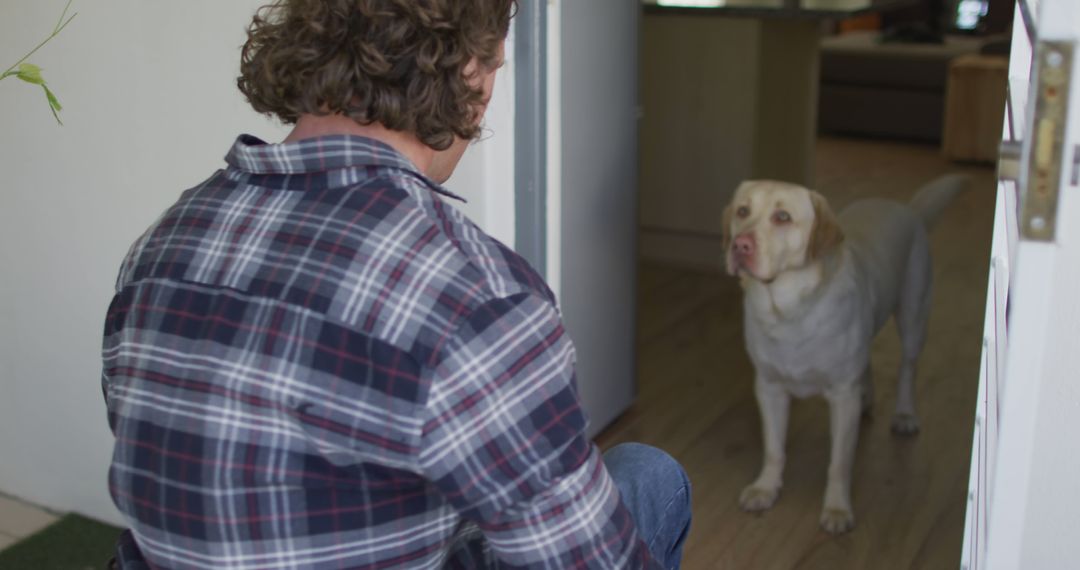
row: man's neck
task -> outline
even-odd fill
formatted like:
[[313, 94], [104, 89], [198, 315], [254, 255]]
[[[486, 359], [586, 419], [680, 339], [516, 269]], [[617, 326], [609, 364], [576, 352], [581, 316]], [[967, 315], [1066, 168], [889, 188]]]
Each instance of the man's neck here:
[[288, 143], [317, 137], [333, 135], [355, 135], [374, 139], [389, 145], [407, 158], [423, 173], [427, 174], [431, 170], [436, 151], [422, 143], [413, 135], [399, 131], [390, 130], [378, 123], [363, 126], [343, 115], [328, 115], [322, 116], [307, 114], [300, 116], [293, 129], [283, 142]]

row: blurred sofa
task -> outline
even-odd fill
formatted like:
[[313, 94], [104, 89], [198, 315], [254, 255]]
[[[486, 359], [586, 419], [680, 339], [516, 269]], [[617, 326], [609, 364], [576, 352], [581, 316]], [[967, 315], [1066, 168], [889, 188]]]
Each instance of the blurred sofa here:
[[1008, 44], [1008, 35], [977, 36], [963, 35], [947, 35], [942, 43], [917, 43], [881, 42], [881, 32], [861, 30], [824, 38], [821, 45], [818, 128], [820, 132], [927, 141], [939, 141], [942, 133], [949, 62], [961, 55], [1000, 51], [1002, 43]]

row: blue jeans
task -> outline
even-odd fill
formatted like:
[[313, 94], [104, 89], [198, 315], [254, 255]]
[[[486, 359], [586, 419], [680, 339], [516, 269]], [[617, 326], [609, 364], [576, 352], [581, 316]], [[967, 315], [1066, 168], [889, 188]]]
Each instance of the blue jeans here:
[[691, 520], [690, 487], [689, 479], [680, 464], [663, 451], [646, 445], [634, 443], [623, 443], [609, 450], [603, 456], [604, 463], [619, 490], [622, 499], [634, 518], [641, 538], [647, 545], [652, 555], [668, 569], [679, 569], [681, 562], [683, 545], [689, 530]]

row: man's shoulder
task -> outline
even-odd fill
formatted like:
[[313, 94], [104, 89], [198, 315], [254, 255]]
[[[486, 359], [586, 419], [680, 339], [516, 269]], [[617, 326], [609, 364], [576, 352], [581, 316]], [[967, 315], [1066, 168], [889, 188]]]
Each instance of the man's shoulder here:
[[441, 186], [412, 172], [388, 169], [384, 175], [369, 182], [369, 188], [388, 185], [397, 191], [403, 211], [426, 218], [412, 229], [413, 239], [430, 240], [433, 247], [427, 248], [414, 262], [433, 267], [446, 260], [433, 260], [426, 255], [451, 255], [476, 283], [475, 295], [483, 302], [491, 299], [509, 297], [524, 293], [536, 295], [554, 304], [554, 296], [541, 275], [529, 262], [511, 248], [481, 228], [454, 205], [454, 199], [462, 200]]
[[331, 178], [350, 173], [329, 173], [322, 177], [293, 177], [271, 181], [225, 169], [184, 193], [134, 245], [121, 272], [119, 285], [144, 279], [163, 278], [206, 287], [222, 287], [255, 298], [288, 304], [408, 349], [433, 350], [441, 338], [478, 307], [490, 301], [524, 293], [535, 295], [554, 305], [554, 297], [540, 276], [523, 258], [477, 226], [433, 191], [430, 181], [402, 169], [388, 168], [369, 173], [352, 184]]
[[341, 306], [339, 314], [348, 319], [355, 314], [365, 316], [350, 320], [353, 326], [373, 321], [376, 335], [406, 347], [423, 360], [432, 356], [445, 337], [460, 326], [476, 309], [493, 301], [524, 295], [534, 296], [556, 308], [555, 297], [540, 274], [520, 255], [478, 226], [453, 205], [433, 182], [409, 172], [391, 170], [353, 190], [368, 193], [386, 192], [384, 200], [394, 205], [384, 222], [388, 226], [365, 236], [365, 245], [371, 249], [370, 256], [360, 256], [360, 279], [344, 282], [345, 289], [365, 308], [358, 311], [347, 305]]

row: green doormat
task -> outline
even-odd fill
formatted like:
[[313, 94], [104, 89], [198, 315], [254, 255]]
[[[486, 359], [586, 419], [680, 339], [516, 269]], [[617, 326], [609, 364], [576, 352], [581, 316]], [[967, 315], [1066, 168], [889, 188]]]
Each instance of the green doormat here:
[[53, 524], [0, 552], [0, 570], [102, 570], [112, 556], [115, 543], [121, 529], [76, 515], [66, 515]]

